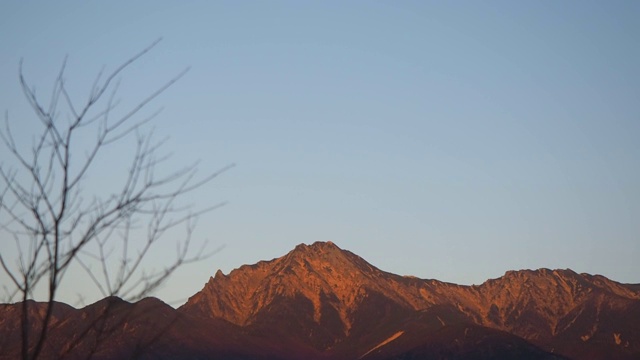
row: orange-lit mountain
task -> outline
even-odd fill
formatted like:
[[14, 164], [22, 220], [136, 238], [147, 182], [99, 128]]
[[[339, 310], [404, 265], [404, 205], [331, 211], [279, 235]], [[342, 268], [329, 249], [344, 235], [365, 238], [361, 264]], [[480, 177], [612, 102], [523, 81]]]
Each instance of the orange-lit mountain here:
[[[81, 330], [107, 304], [117, 304], [108, 315], [109, 333], [100, 335], [108, 346], [98, 347], [96, 352], [102, 359], [121, 358], [129, 354], [137, 354], [144, 358], [255, 359], [574, 359], [640, 359], [640, 286], [620, 284], [603, 277], [576, 273], [570, 270], [535, 270], [509, 271], [501, 278], [489, 280], [479, 286], [462, 286], [438, 281], [399, 276], [379, 270], [356, 255], [329, 242], [318, 242], [311, 245], [302, 244], [281, 258], [243, 266], [227, 275], [218, 272], [177, 311], [152, 298], [132, 305], [117, 299], [105, 300], [82, 309], [61, 306], [52, 329], [50, 353], [54, 359]], [[0, 310], [0, 339], [16, 339], [17, 305], [1, 305]], [[83, 340], [68, 353], [69, 358], [86, 357], [87, 341]], [[16, 348], [0, 343], [0, 354], [18, 354]], [[11, 355], [0, 355], [0, 359], [16, 358]]]
[[[570, 270], [509, 271], [501, 278], [488, 281], [478, 286], [464, 286], [395, 275], [379, 270], [351, 252], [343, 250], [331, 242], [319, 242], [309, 246], [301, 244], [284, 257], [240, 268], [225, 276], [219, 272], [205, 286], [203, 290], [190, 298], [180, 311], [203, 317], [222, 318], [243, 327], [256, 334], [270, 334], [277, 327], [278, 337], [291, 338], [325, 353], [338, 353], [367, 348], [399, 335], [384, 346], [390, 348], [392, 344], [413, 336], [409, 329], [415, 327], [423, 329], [415, 335], [422, 337], [426, 327], [434, 332], [452, 325], [469, 324], [518, 336], [546, 350], [581, 359], [640, 358], [640, 324], [630, 318], [640, 319], [640, 293], [637, 287], [620, 284], [602, 277], [576, 273]], [[406, 341], [413, 345], [421, 341]]]

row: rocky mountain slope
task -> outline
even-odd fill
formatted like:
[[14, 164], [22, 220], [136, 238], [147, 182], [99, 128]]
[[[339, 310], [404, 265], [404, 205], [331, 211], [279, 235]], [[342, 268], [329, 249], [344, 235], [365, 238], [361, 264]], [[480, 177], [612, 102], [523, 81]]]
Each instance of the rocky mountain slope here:
[[209, 280], [202, 291], [190, 298], [180, 311], [201, 317], [222, 318], [257, 333], [266, 332], [278, 324], [272, 323], [280, 318], [280, 331], [285, 326], [289, 330], [283, 336], [298, 337], [299, 341], [322, 352], [329, 352], [333, 349], [346, 349], [378, 334], [381, 339], [402, 332], [398, 337], [409, 337], [406, 327], [418, 317], [437, 319], [434, 328], [466, 323], [515, 335], [549, 351], [583, 359], [624, 358], [640, 358], [640, 325], [628, 317], [640, 315], [640, 292], [636, 286], [617, 283], [604, 277], [576, 273], [570, 270], [535, 270], [509, 271], [501, 278], [489, 280], [478, 286], [464, 286], [391, 274], [378, 269], [351, 252], [343, 250], [331, 242], [319, 242], [309, 246], [302, 244], [281, 258], [241, 267], [226, 275], [219, 272]]
[[[640, 286], [620, 284], [603, 277], [576, 273], [570, 270], [532, 270], [510, 271], [500, 278], [489, 280], [479, 286], [462, 286], [438, 281], [399, 276], [378, 269], [356, 255], [329, 242], [318, 242], [311, 245], [301, 244], [283, 257], [240, 267], [227, 275], [218, 272], [177, 311], [156, 299], [148, 299], [132, 304], [111, 297], [79, 310], [57, 303], [44, 358], [53, 359], [63, 358], [76, 359], [91, 357], [101, 359], [137, 358], [208, 359], [322, 359], [327, 360], [368, 359], [372, 360], [419, 359], [640, 359]], [[19, 333], [20, 304], [0, 305], [0, 360], [19, 358]], [[36, 319], [45, 304], [29, 303], [29, 317]]]

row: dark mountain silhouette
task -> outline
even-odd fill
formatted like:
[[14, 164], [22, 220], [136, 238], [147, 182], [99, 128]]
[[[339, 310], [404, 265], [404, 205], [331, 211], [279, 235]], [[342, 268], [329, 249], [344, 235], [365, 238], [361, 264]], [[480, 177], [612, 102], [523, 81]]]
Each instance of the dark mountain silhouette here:
[[[624, 285], [598, 275], [578, 274], [570, 270], [532, 270], [510, 271], [500, 278], [489, 280], [479, 286], [462, 286], [438, 281], [399, 276], [379, 270], [356, 255], [329, 242], [320, 242], [310, 245], [301, 244], [281, 258], [240, 267], [227, 275], [217, 272], [198, 293], [176, 310], [156, 299], [146, 299], [133, 304], [114, 298], [108, 298], [79, 310], [57, 303], [45, 354], [51, 359], [63, 357], [73, 359], [85, 358], [90, 355], [100, 359], [138, 358], [241, 359], [375, 359], [640, 359], [640, 284]], [[13, 359], [19, 356], [19, 324], [20, 304], [0, 305], [0, 346], [0, 359]], [[30, 317], [36, 319], [44, 304], [30, 303]]]

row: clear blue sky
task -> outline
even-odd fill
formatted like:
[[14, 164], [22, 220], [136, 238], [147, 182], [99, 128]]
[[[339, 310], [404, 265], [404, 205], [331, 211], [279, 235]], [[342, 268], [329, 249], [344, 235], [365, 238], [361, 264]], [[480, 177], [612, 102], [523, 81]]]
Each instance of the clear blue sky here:
[[[154, 106], [166, 108], [156, 120], [156, 133], [171, 136], [165, 148], [174, 153], [173, 162], [200, 159], [203, 173], [237, 162], [237, 166], [196, 194], [192, 200], [203, 206], [225, 201], [230, 204], [201, 218], [195, 238], [209, 241], [210, 249], [225, 244], [224, 250], [205, 262], [183, 268], [157, 295], [168, 302], [178, 303], [199, 290], [218, 267], [225, 273], [241, 265], [281, 256], [298, 244], [329, 239], [386, 271], [464, 284], [478, 284], [512, 269], [549, 267], [601, 274], [618, 281], [640, 283], [640, 19], [640, 2], [634, 1], [331, 1], [305, 2], [170, 1], [7, 1], [0, 3], [0, 105], [27, 143], [31, 116], [16, 79], [20, 57], [30, 84], [47, 93], [65, 55], [69, 55], [67, 81], [73, 94], [83, 97], [102, 65], [111, 69], [161, 36], [161, 45], [122, 76], [121, 95], [125, 103], [142, 97], [187, 66], [193, 67], [186, 77], [158, 99]], [[169, 244], [153, 257], [159, 261], [176, 250]], [[70, 286], [60, 299], [72, 302], [77, 298]], [[122, 171], [111, 162], [103, 164], [105, 173]], [[70, 274], [77, 288], [85, 281]], [[93, 290], [87, 284], [88, 301]]]

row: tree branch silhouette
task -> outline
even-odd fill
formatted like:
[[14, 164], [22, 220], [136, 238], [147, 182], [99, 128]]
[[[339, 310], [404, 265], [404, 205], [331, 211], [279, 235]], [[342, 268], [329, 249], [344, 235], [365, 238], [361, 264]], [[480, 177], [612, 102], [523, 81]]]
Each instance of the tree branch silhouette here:
[[[197, 217], [222, 205], [200, 208], [180, 205], [180, 200], [187, 194], [204, 186], [233, 165], [203, 176], [199, 175], [197, 162], [160, 176], [157, 168], [169, 158], [158, 153], [166, 141], [155, 139], [153, 130], [146, 129], [158, 112], [145, 117], [140, 112], [185, 75], [189, 68], [182, 71], [130, 108], [117, 116], [119, 76], [158, 44], [157, 40], [105, 75], [103, 69], [97, 76], [85, 101], [76, 101], [70, 94], [65, 82], [66, 58], [56, 77], [48, 106], [36, 95], [35, 88], [29, 86], [24, 76], [22, 60], [19, 69], [19, 84], [37, 119], [34, 141], [28, 151], [15, 141], [8, 113], [0, 136], [0, 140], [14, 161], [12, 165], [0, 163], [0, 227], [15, 243], [17, 258], [11, 259], [0, 253], [0, 265], [12, 284], [5, 289], [8, 301], [21, 300], [21, 353], [24, 360], [37, 359], [42, 353], [60, 285], [72, 266], [83, 271], [104, 297], [116, 296], [132, 301], [142, 299], [163, 284], [173, 272], [181, 266], [208, 257], [202, 248], [192, 251], [192, 235]], [[103, 161], [123, 161], [119, 159], [103, 160], [115, 144], [126, 144], [129, 138], [134, 144], [126, 176], [117, 190], [105, 195], [100, 191], [90, 192], [89, 181]], [[159, 269], [147, 269], [143, 262], [168, 231], [179, 226], [186, 226], [184, 238], [176, 241], [176, 258]], [[46, 309], [41, 317], [35, 320], [29, 314], [35, 289], [46, 289]], [[39, 321], [37, 333], [31, 333], [32, 321]]]

